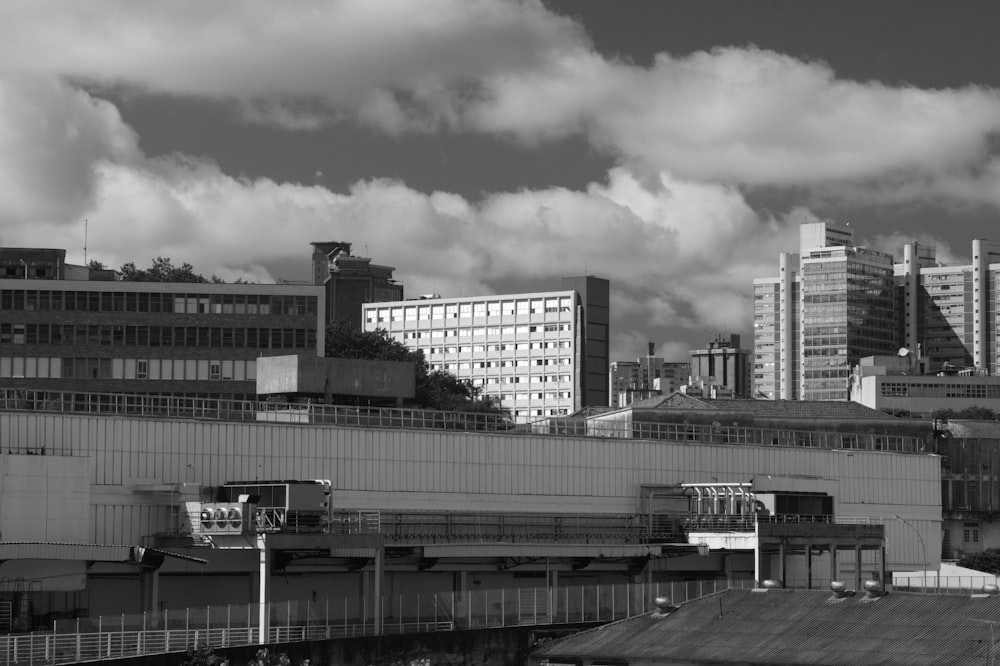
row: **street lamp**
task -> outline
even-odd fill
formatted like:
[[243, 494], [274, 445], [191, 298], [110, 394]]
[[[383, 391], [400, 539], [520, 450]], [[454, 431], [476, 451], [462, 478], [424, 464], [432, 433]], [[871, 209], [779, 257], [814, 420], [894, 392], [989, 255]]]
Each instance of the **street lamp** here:
[[929, 562], [927, 556], [926, 544], [920, 532], [912, 523], [898, 515], [894, 515], [893, 517], [909, 527], [913, 530], [917, 537], [922, 549], [924, 566], [923, 571], [923, 591], [927, 592], [927, 571], [929, 567]]

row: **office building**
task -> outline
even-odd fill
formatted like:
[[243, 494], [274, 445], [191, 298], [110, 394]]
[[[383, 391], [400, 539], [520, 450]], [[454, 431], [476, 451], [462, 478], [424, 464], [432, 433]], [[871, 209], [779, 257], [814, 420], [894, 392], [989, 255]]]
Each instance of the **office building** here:
[[312, 268], [313, 284], [323, 286], [326, 292], [326, 307], [327, 323], [343, 320], [356, 329], [362, 328], [362, 303], [396, 301], [404, 299], [403, 285], [396, 283], [393, 277], [394, 267], [373, 264], [370, 258], [354, 256], [351, 252], [351, 242], [332, 241], [328, 242], [313, 242]]
[[754, 279], [754, 395], [774, 399], [847, 399], [848, 370], [864, 357], [914, 353], [930, 373], [966, 371], [976, 375], [1000, 374], [997, 319], [1000, 297], [1000, 244], [980, 239], [972, 241], [972, 262], [966, 265], [946, 266], [937, 264], [935, 249], [915, 242], [904, 245], [901, 263], [894, 263], [891, 256], [851, 245], [850, 227], [821, 223], [802, 224], [800, 253], [779, 255], [779, 277]]
[[741, 348], [739, 334], [719, 334], [709, 343], [707, 348], [691, 350], [690, 378], [692, 383], [699, 383], [725, 389], [734, 396], [748, 397], [751, 392], [750, 359], [751, 350]]
[[897, 347], [894, 270], [892, 256], [852, 245], [851, 227], [826, 223], [806, 223], [800, 229], [800, 250], [799, 254], [783, 253], [779, 259], [779, 277], [754, 280], [754, 391], [757, 396], [774, 399], [845, 400], [849, 398], [850, 370], [862, 357], [892, 353]]
[[566, 415], [588, 406], [608, 406], [609, 281], [590, 276], [581, 278], [564, 278], [560, 291], [459, 298], [430, 298], [363, 305], [365, 330], [383, 329], [406, 346], [422, 351], [432, 369], [446, 370], [460, 379], [468, 379], [486, 395], [496, 397], [518, 422], [527, 422], [549, 416]]
[[12, 277], [0, 278], [0, 388], [11, 391], [126, 393], [255, 400], [256, 359], [260, 356], [304, 352], [323, 354], [324, 302], [322, 288], [306, 285], [128, 282], [107, 280], [107, 271], [99, 271], [94, 281], [86, 267], [65, 265], [65, 250], [29, 250], [10, 248], [0, 251], [0, 269]]

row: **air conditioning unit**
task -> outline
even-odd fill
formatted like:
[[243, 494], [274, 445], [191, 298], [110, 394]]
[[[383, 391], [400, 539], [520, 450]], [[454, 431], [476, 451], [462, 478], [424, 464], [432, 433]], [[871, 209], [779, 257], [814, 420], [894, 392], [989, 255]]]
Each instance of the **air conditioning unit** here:
[[209, 535], [236, 534], [243, 534], [245, 530], [245, 505], [238, 502], [214, 502], [210, 503], [202, 503], [198, 517], [198, 533]]

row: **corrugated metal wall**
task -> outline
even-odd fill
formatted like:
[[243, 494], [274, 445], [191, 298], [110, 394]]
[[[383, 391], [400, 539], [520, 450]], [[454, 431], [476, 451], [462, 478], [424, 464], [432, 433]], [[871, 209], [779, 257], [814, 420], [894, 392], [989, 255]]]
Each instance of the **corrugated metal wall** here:
[[[819, 477], [837, 481], [837, 515], [905, 517], [940, 522], [940, 465], [937, 456], [813, 449], [469, 433], [338, 428], [303, 425], [227, 423], [25, 413], [0, 413], [0, 441], [3, 447], [45, 447], [48, 453], [90, 456], [93, 486], [129, 486], [148, 482], [217, 485], [227, 481], [262, 479], [331, 479], [335, 504], [344, 508], [635, 512], [638, 485], [686, 482], [747, 481], [754, 477], [778, 476]], [[132, 503], [126, 491], [121, 500], [93, 498], [93, 535], [98, 542], [134, 542], [143, 535], [166, 528], [170, 507], [150, 507], [148, 497]]]

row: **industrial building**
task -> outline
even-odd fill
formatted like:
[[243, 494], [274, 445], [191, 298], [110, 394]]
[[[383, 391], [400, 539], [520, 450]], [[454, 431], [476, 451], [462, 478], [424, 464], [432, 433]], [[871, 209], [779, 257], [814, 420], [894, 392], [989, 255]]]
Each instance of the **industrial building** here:
[[608, 406], [609, 281], [591, 276], [563, 279], [560, 291], [453, 298], [430, 298], [363, 305], [365, 331], [384, 330], [405, 346], [422, 351], [431, 369], [444, 370], [479, 387], [484, 395], [496, 397], [518, 424], [549, 417], [569, 414], [588, 406]]
[[800, 253], [781, 253], [777, 277], [754, 279], [754, 392], [759, 398], [849, 400], [850, 369], [867, 356], [891, 355], [902, 348], [926, 360], [933, 373], [943, 368], [966, 369], [983, 376], [999, 372], [996, 317], [1000, 277], [1000, 244], [978, 239], [972, 242], [972, 263], [959, 266], [938, 266], [934, 249], [914, 243], [904, 245], [902, 262], [894, 263], [892, 256], [855, 246], [852, 227], [830, 223], [805, 223], [800, 228]]
[[94, 400], [69, 413], [35, 401], [30, 406], [0, 400], [0, 556], [0, 579], [25, 581], [21, 588], [0, 585], [0, 599], [22, 609], [44, 627], [49, 618], [273, 600], [379, 596], [455, 590], [618, 582], [707, 579], [742, 581], [781, 578], [791, 584], [814, 586], [937, 565], [938, 553], [920, 546], [940, 542], [940, 458], [922, 450], [930, 433], [895, 433], [892, 439], [867, 432], [878, 428], [870, 423], [857, 432], [825, 433], [819, 424], [803, 439], [793, 426], [782, 426], [776, 413], [751, 423], [718, 427], [712, 420], [736, 421], [739, 415], [719, 409], [692, 425], [679, 410], [639, 436], [616, 438], [597, 433], [542, 435], [507, 429], [501, 419], [462, 422], [441, 418], [441, 412], [325, 406], [323, 416], [310, 423], [274, 423], [211, 400], [151, 417], [124, 399], [114, 407]]
[[[325, 305], [323, 288], [309, 285], [126, 282], [109, 279], [114, 273], [65, 264], [65, 250], [8, 248], [0, 251], [0, 265], [10, 277], [0, 278], [0, 390], [11, 396], [28, 390], [45, 400], [44, 392], [60, 392], [64, 398], [75, 392], [255, 400], [256, 359], [260, 356], [307, 352], [322, 356], [325, 342]], [[23, 266], [18, 274], [14, 261]]]

